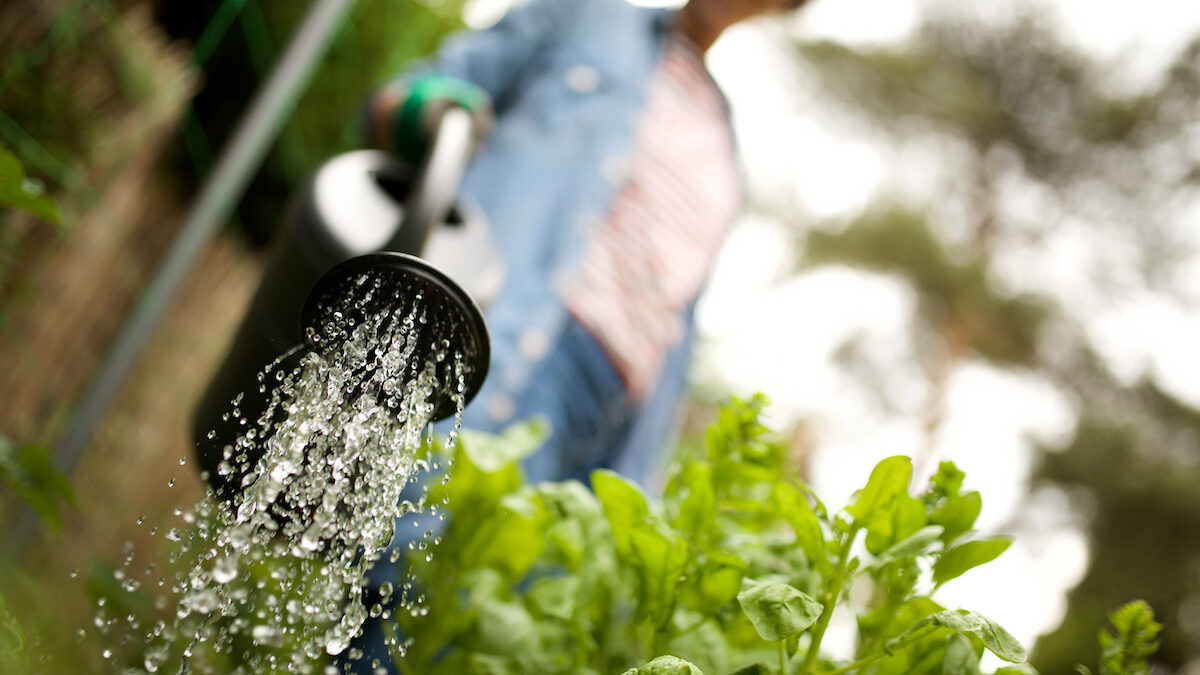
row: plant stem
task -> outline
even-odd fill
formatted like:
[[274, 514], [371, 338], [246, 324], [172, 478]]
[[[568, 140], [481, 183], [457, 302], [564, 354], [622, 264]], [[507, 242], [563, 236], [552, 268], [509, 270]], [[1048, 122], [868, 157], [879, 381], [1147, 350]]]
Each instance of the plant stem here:
[[920, 629], [907, 638], [889, 648], [885, 646], [876, 653], [861, 659], [843, 667], [821, 673], [820, 675], [841, 675], [853, 671], [891, 654], [928, 635], [932, 630], [936, 630], [936, 627], [929, 626]]
[[779, 661], [779, 669], [780, 675], [786, 675], [786, 649], [785, 644], [786, 640], [782, 640], [777, 643], [778, 647]]
[[805, 674], [811, 673], [819, 654], [820, 645], [844, 585], [846, 576], [846, 570], [852, 546], [860, 527], [856, 525], [848, 533], [839, 552], [833, 582], [828, 593], [824, 599], [824, 607], [813, 632], [810, 644], [800, 671]]

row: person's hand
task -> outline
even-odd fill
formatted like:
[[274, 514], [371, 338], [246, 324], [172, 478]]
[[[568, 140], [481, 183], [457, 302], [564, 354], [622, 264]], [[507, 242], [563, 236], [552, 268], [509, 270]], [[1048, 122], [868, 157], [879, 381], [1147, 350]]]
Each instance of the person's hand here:
[[473, 119], [476, 142], [485, 137], [492, 123], [492, 106], [488, 95], [481, 89], [466, 81], [436, 73], [429, 73], [415, 78], [405, 83], [395, 83], [384, 88], [376, 96], [372, 108], [371, 132], [373, 144], [391, 151], [404, 160], [415, 165], [424, 157], [443, 114], [451, 107], [458, 106], [468, 111]]

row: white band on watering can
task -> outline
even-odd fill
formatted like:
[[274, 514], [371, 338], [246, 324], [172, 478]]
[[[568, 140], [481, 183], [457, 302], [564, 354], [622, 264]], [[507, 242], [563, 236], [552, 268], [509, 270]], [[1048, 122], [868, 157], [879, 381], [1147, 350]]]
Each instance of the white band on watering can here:
[[374, 173], [388, 171], [397, 161], [385, 152], [374, 150], [363, 150], [339, 155], [325, 163], [314, 176], [313, 195], [314, 207], [329, 236], [342, 246], [347, 257], [381, 251], [394, 235], [402, 220], [404, 211], [402, 204], [384, 190], [374, 178]]

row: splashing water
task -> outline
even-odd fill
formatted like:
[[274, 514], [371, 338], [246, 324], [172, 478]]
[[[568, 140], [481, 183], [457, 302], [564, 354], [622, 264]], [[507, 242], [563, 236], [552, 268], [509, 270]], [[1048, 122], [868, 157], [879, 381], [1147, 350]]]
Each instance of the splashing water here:
[[[217, 471], [225, 481], [240, 481], [241, 490], [225, 501], [211, 493], [183, 516], [187, 527], [171, 528], [165, 537], [179, 543], [170, 560], [179, 571], [170, 587], [175, 614], [146, 627], [141, 666], [150, 673], [163, 669], [205, 672], [286, 670], [307, 673], [322, 657], [344, 652], [369, 615], [387, 617], [392, 584], [384, 584], [380, 596], [370, 597], [367, 574], [389, 548], [398, 516], [423, 509], [424, 498], [405, 502], [400, 495], [416, 469], [430, 469], [435, 392], [446, 390], [438, 373], [452, 373], [456, 416], [447, 444], [453, 443], [461, 418], [469, 366], [461, 353], [451, 353], [449, 340], [430, 340], [423, 332], [434, 330], [419, 295], [414, 302], [395, 303], [398, 311], [332, 313], [311, 340], [324, 348], [302, 354], [296, 368], [287, 373], [275, 363], [259, 377], [278, 380], [265, 412], [255, 420], [237, 419], [245, 430], [223, 452]], [[373, 287], [364, 275], [344, 299], [349, 308], [390, 291], [376, 281]], [[101, 606], [94, 623], [104, 633], [117, 623]], [[138, 630], [137, 621], [129, 615], [130, 633]], [[239, 419], [238, 398], [230, 415]], [[420, 612], [409, 599], [403, 607]], [[158, 599], [160, 609], [171, 603]]]

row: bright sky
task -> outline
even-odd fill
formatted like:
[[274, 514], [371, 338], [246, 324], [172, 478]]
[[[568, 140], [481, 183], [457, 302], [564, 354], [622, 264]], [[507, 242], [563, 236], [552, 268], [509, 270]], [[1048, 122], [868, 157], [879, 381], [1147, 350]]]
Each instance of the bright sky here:
[[[824, 269], [780, 284], [788, 263], [788, 238], [778, 225], [748, 217], [731, 235], [701, 309], [700, 326], [706, 345], [698, 365], [702, 378], [723, 382], [740, 392], [764, 391], [772, 398], [776, 423], [805, 418], [815, 431], [818, 450], [813, 466], [815, 487], [832, 505], [844, 500], [863, 481], [874, 462], [890, 454], [911, 454], [922, 440], [916, 421], [923, 392], [907, 383], [921, 380], [909, 360], [906, 326], [914, 309], [911, 294], [893, 281], [837, 269]], [[1028, 495], [1025, 483], [1033, 460], [1025, 437], [1064, 438], [1073, 423], [1069, 405], [1038, 380], [972, 366], [963, 369], [951, 379], [948, 414], [936, 451], [939, 458], [952, 457], [968, 474], [968, 484], [984, 493], [984, 509], [978, 525], [986, 533], [1013, 531], [1018, 505], [1027, 507], [1016, 544], [999, 560], [947, 585], [940, 598], [944, 604], [979, 610], [1004, 625], [1026, 645], [1060, 621], [1066, 593], [1086, 567], [1086, 542], [1072, 521], [1064, 496], [1051, 490]], [[792, 193], [815, 218], [847, 213], [867, 202], [887, 178], [888, 161], [870, 141], [828, 129], [797, 100], [773, 41], [762, 37], [779, 25], [741, 25], [727, 33], [710, 53], [709, 65], [731, 100], [750, 183]], [[1068, 40], [1110, 62], [1123, 85], [1135, 87], [1200, 30], [1200, 2], [1189, 0], [1140, 0], [1136, 2], [1098, 2], [1094, 0], [1040, 0], [1058, 19]], [[1096, 316], [1089, 328], [1118, 371], [1131, 378], [1150, 369], [1176, 392], [1200, 404], [1200, 387], [1186, 373], [1195, 373], [1194, 345], [1200, 344], [1200, 314], [1148, 300]], [[903, 38], [917, 23], [921, 10], [938, 0], [816, 0], [787, 27], [803, 37], [823, 37], [855, 44], [882, 43]], [[894, 398], [910, 402], [901, 421], [881, 418], [832, 362], [832, 353], [849, 335], [863, 335], [865, 348], [893, 369]], [[467, 14], [472, 26], [492, 21], [511, 0], [475, 0]], [[998, 14], [1015, 10], [1012, 0], [995, 0], [983, 6]], [[852, 626], [843, 623], [839, 630], [846, 650]], [[1198, 264], [1194, 289], [1200, 298], [1200, 268]], [[644, 4], [677, 4], [648, 0]]]

